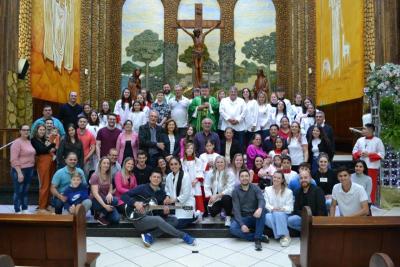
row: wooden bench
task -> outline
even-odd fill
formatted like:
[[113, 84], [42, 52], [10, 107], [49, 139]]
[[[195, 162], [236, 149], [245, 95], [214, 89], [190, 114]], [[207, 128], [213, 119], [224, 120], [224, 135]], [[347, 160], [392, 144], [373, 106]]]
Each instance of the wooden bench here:
[[400, 266], [400, 254], [399, 250], [400, 230], [400, 217], [340, 217], [336, 218], [319, 216], [313, 216], [309, 207], [305, 207], [302, 212], [302, 226], [300, 248], [300, 255], [288, 255], [292, 262], [292, 266], [311, 267], [329, 266], [352, 267], [363, 267], [368, 266], [371, 257], [375, 252], [385, 253], [391, 258], [396, 266]]
[[13, 214], [0, 214], [0, 254], [5, 254], [10, 256], [16, 265], [43, 266], [71, 267], [94, 266], [99, 253], [86, 253], [86, 225], [85, 210], [83, 206], [79, 206], [75, 215], [35, 215]]

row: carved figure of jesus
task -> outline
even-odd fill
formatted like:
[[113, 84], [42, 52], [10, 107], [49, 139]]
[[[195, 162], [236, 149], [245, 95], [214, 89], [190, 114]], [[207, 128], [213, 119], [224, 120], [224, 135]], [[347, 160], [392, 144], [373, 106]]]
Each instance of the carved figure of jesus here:
[[202, 78], [203, 56], [205, 44], [204, 43], [206, 35], [216, 28], [222, 23], [220, 22], [219, 22], [207, 31], [203, 33], [201, 29], [199, 28], [195, 28], [191, 34], [187, 29], [182, 26], [180, 22], [177, 22], [177, 25], [187, 34], [192, 37], [194, 45], [192, 56], [195, 73], [195, 76], [194, 87], [199, 87], [201, 86]]

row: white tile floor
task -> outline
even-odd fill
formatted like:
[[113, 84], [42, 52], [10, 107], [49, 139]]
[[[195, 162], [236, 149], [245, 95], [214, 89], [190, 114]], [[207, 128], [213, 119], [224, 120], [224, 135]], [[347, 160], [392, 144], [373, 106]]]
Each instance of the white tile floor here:
[[[157, 240], [151, 248], [144, 247], [140, 238], [112, 238], [88, 237], [87, 250], [90, 252], [102, 252], [97, 261], [97, 266], [159, 266], [238, 266], [242, 267], [247, 266], [276, 266], [291, 267], [288, 257], [288, 253], [300, 253], [300, 245], [299, 238], [293, 238], [291, 246], [285, 249], [281, 247], [277, 241], [271, 239], [270, 244], [263, 244], [263, 251], [259, 252], [255, 251], [253, 243], [231, 238], [197, 238], [198, 246], [188, 246], [178, 239], [172, 239], [162, 238]], [[119, 244], [118, 249], [114, 244]]]
[[[97, 266], [103, 267], [104, 266], [121, 267], [127, 266], [161, 266], [165, 267], [184, 266], [238, 266], [242, 267], [247, 266], [274, 267], [281, 266], [286, 267], [290, 267], [291, 264], [288, 258], [288, 254], [300, 254], [300, 242], [299, 238], [293, 238], [290, 246], [283, 249], [277, 241], [271, 240], [269, 244], [263, 244], [263, 252], [255, 252], [253, 243], [240, 240], [233, 238], [197, 238], [197, 246], [188, 246], [178, 239], [167, 239], [163, 238], [159, 239], [149, 248], [144, 248], [141, 238], [87, 237], [87, 250], [90, 252], [99, 252], [101, 254], [97, 261]], [[373, 207], [372, 212], [374, 216], [400, 216], [400, 206], [389, 210], [384, 210]], [[13, 207], [10, 205], [0, 205], [0, 213], [13, 213]], [[29, 206], [30, 212], [35, 212], [36, 206]]]

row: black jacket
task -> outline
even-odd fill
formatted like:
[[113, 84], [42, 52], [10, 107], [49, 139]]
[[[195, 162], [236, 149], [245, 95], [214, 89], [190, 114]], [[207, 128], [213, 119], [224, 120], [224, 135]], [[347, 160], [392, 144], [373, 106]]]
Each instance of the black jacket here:
[[327, 212], [325, 202], [325, 198], [323, 190], [317, 186], [311, 185], [307, 193], [304, 193], [302, 188], [301, 188], [295, 192], [295, 200], [293, 214], [301, 216], [301, 213], [304, 206], [310, 206], [313, 216], [327, 216]]
[[171, 155], [175, 156], [179, 157], [180, 147], [180, 138], [178, 134], [175, 134], [175, 140], [173, 152], [172, 155], [170, 152], [170, 141], [168, 135], [169, 134], [163, 134], [163, 137], [164, 141], [163, 141], [165, 145], [165, 151], [164, 156], [169, 155]]
[[[238, 153], [243, 153], [243, 151], [239, 144], [239, 142], [233, 138], [230, 150], [230, 161], [232, 162], [234, 155]], [[226, 144], [226, 140], [224, 139], [221, 140], [220, 151], [220, 155], [225, 156]]]
[[[319, 152], [323, 152], [327, 153], [329, 157], [329, 160], [331, 163], [334, 156], [333, 148], [331, 144], [329, 144], [323, 140], [321, 138], [321, 141], [319, 145], [318, 144]], [[312, 147], [312, 139], [308, 139], [308, 148], [309, 158], [308, 160], [310, 164], [311, 164], [313, 156]], [[311, 126], [310, 128], [312, 128]]]
[[146, 151], [147, 153], [149, 152], [149, 148], [152, 148], [157, 149], [158, 153], [164, 155], [164, 151], [162, 150], [157, 147], [157, 143], [164, 143], [165, 140], [163, 134], [164, 136], [164, 131], [162, 127], [157, 125], [155, 128], [156, 130], [156, 138], [157, 142], [152, 142], [151, 140], [151, 136], [149, 123], [145, 123], [147, 124], [140, 126], [139, 131], [139, 149]]
[[[332, 149], [333, 154], [335, 151], [335, 142], [333, 128], [329, 125], [325, 123], [324, 122], [324, 126], [322, 127], [327, 137], [330, 142]], [[312, 135], [312, 131], [313, 127], [309, 127], [309, 129], [307, 130], [306, 137], [308, 141], [310, 139]]]

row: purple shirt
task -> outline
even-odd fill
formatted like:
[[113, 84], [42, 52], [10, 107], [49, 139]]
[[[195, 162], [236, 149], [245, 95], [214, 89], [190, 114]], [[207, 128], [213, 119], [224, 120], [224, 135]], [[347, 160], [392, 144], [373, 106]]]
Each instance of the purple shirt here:
[[214, 132], [210, 132], [207, 136], [203, 131], [196, 133], [196, 134], [194, 138], [194, 143], [196, 150], [196, 156], [198, 157], [202, 154], [206, 152], [205, 149], [205, 145], [207, 141], [209, 139], [213, 141], [215, 145], [214, 150], [216, 153], [220, 154], [220, 140], [218, 134]]
[[252, 145], [249, 145], [246, 152], [247, 156], [247, 168], [250, 170], [252, 170], [254, 166], [254, 161], [257, 155], [258, 156], [262, 156], [264, 159], [267, 155], [267, 153], [260, 147], [254, 146], [256, 145], [250, 144]]
[[100, 129], [97, 135], [96, 140], [101, 141], [100, 152], [100, 157], [107, 156], [108, 153], [111, 148], [116, 148], [116, 145], [118, 137], [121, 132], [121, 130], [117, 128], [115, 128], [111, 130], [106, 127]]

